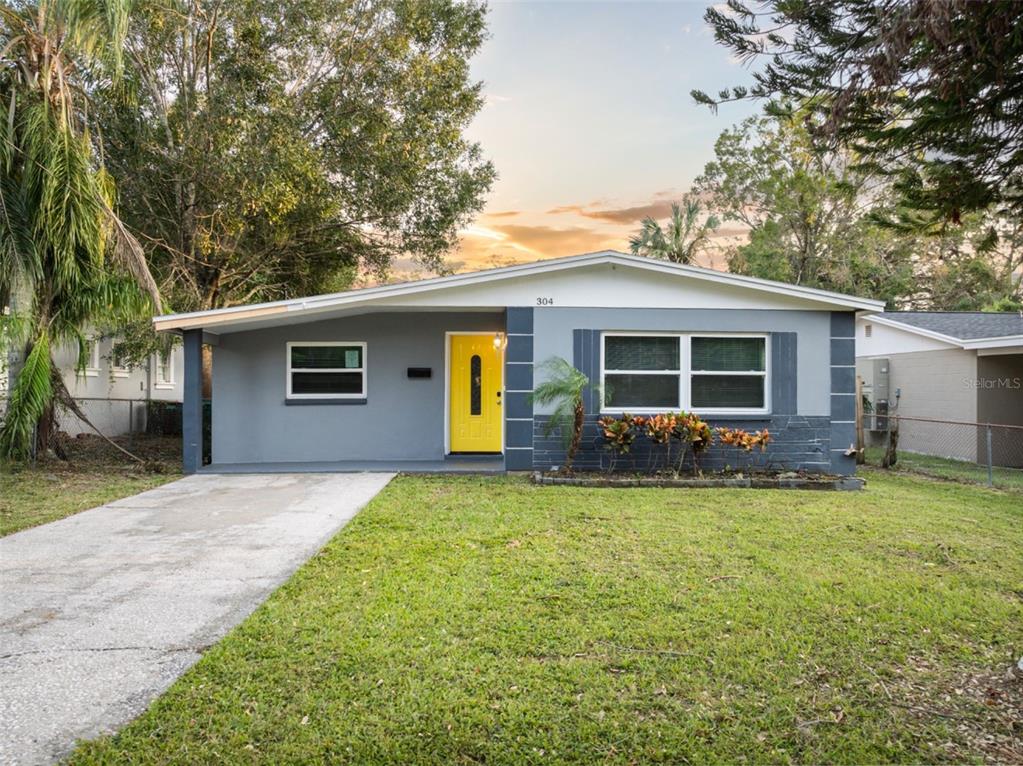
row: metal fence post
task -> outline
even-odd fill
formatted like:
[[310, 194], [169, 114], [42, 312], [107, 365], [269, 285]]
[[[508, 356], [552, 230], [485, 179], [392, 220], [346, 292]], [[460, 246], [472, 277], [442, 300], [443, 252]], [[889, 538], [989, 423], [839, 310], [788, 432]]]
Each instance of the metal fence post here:
[[990, 423], [986, 425], [986, 440], [987, 460], [988, 482], [988, 486], [993, 486], [993, 470], [992, 447], [992, 435], [991, 426]]

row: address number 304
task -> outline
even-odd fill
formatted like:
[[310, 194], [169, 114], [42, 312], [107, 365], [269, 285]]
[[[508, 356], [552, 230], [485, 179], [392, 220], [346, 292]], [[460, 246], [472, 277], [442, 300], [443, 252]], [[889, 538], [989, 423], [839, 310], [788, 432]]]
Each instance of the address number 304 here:
[[536, 302], [536, 306], [550, 306], [554, 305], [554, 299], [551, 297], [537, 297]]

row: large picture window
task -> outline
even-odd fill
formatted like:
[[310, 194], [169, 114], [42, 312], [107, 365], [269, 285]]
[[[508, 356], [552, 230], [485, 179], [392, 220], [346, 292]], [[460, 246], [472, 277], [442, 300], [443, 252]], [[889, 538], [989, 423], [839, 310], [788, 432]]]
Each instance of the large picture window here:
[[366, 344], [362, 342], [293, 342], [287, 344], [288, 365], [287, 376], [287, 396], [292, 399], [311, 398], [364, 398], [366, 394]]
[[604, 387], [604, 412], [636, 412], [681, 409], [715, 413], [766, 413], [768, 409], [767, 336], [762, 334], [666, 334], [604, 333], [602, 341], [602, 383]]

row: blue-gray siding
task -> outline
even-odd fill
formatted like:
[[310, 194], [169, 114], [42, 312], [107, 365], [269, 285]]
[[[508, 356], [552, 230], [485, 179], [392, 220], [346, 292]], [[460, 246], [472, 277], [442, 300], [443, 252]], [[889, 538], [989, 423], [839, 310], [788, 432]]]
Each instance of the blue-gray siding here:
[[[836, 331], [844, 331], [843, 319], [835, 319], [830, 312], [636, 309], [607, 309], [542, 308], [534, 310], [534, 346], [537, 363], [552, 355], [565, 357], [594, 381], [599, 380], [601, 333], [606, 331], [769, 332], [771, 339], [771, 415], [707, 419], [712, 425], [771, 430], [772, 440], [766, 453], [742, 453], [717, 445], [702, 458], [702, 466], [709, 469], [750, 465], [783, 469], [848, 472], [832, 450], [834, 438], [843, 436], [842, 424], [831, 423], [832, 393], [841, 393], [845, 374], [833, 367], [831, 348]], [[599, 402], [591, 392], [586, 401], [587, 415], [583, 441], [576, 463], [581, 468], [606, 468], [610, 459], [597, 425]], [[548, 435], [549, 409], [535, 415], [533, 441], [535, 467], [541, 470], [564, 464], [564, 441], [556, 431]], [[663, 452], [651, 449], [647, 439], [638, 438], [633, 453], [616, 464], [623, 468], [645, 469], [663, 460]]]
[[202, 414], [203, 410], [202, 383], [202, 331], [198, 329], [184, 331], [183, 336], [184, 354], [182, 423], [183, 463], [183, 474], [194, 474], [202, 466], [203, 444]]
[[[574, 359], [575, 330], [613, 331], [744, 332], [794, 333], [799, 351], [796, 363], [796, 412], [801, 415], [828, 416], [830, 412], [830, 365], [828, 349], [831, 336], [831, 311], [690, 309], [596, 308], [543, 307], [534, 309], [534, 354], [538, 364], [552, 356], [559, 356], [570, 361]], [[549, 413], [551, 408], [538, 408], [539, 413]]]
[[850, 475], [855, 473], [855, 455], [845, 455], [855, 444], [855, 411], [856, 407], [855, 362], [855, 314], [851, 312], [832, 312], [830, 324], [831, 334], [830, 347], [831, 415], [830, 452], [831, 473]]
[[507, 470], [530, 470], [533, 466], [533, 406], [530, 398], [533, 387], [534, 375], [533, 358], [534, 336], [533, 309], [529, 307], [508, 307], [506, 318], [508, 345], [505, 356], [505, 466]]
[[[534, 408], [530, 398], [544, 359], [562, 356], [598, 380], [602, 331], [767, 332], [771, 337], [771, 414], [713, 419], [711, 424], [770, 430], [774, 439], [766, 453], [741, 454], [718, 446], [702, 459], [705, 468], [747, 465], [852, 473], [854, 460], [843, 455], [853, 435], [854, 382], [853, 314], [844, 312], [562, 308], [510, 308], [506, 311], [464, 312], [381, 313], [224, 335], [213, 353], [213, 459], [215, 463], [310, 462], [441, 459], [444, 453], [445, 413], [445, 332], [506, 331], [504, 412], [505, 467], [513, 471], [562, 465], [565, 449], [559, 435], [545, 433], [550, 408]], [[289, 341], [365, 341], [368, 385], [366, 401], [343, 407], [330, 402], [288, 407], [285, 401], [287, 345]], [[587, 402], [588, 415], [579, 467], [605, 468], [608, 460], [596, 422], [600, 403], [591, 392]], [[634, 454], [620, 465], [644, 469], [654, 460], [641, 437]], [[199, 376], [186, 372], [186, 426], [188, 430], [189, 390], [201, 404]], [[186, 470], [201, 450], [200, 437], [186, 433]], [[195, 349], [197, 335], [186, 335], [186, 355], [199, 370], [202, 358]], [[408, 367], [431, 367], [432, 378], [408, 379]]]
[[[776, 415], [758, 418], [707, 418], [713, 427], [726, 426], [751, 430], [769, 429], [772, 439], [766, 451], [747, 453], [715, 444], [701, 459], [700, 466], [704, 469], [740, 468], [750, 466], [775, 469], [795, 469], [819, 472], [830, 472], [831, 423], [827, 416]], [[564, 442], [556, 428], [550, 435], [546, 433], [549, 416], [537, 416], [534, 428], [534, 458], [537, 470], [547, 470], [564, 464], [565, 453]], [[596, 414], [589, 414], [586, 420], [581, 448], [576, 460], [576, 467], [583, 469], [607, 469], [612, 456], [604, 449]], [[664, 450], [652, 448], [648, 439], [641, 435], [635, 442], [632, 453], [616, 461], [615, 466], [625, 470], [643, 470], [664, 465]], [[685, 467], [691, 467], [691, 461]]]

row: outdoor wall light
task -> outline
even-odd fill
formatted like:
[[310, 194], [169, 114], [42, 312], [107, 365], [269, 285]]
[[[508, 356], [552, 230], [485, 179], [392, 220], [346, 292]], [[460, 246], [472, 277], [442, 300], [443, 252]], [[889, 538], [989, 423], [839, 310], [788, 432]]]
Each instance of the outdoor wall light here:
[[493, 341], [494, 348], [498, 350], [502, 349], [506, 346], [507, 342], [507, 337], [505, 333], [501, 332], [496, 332], [494, 336]]

